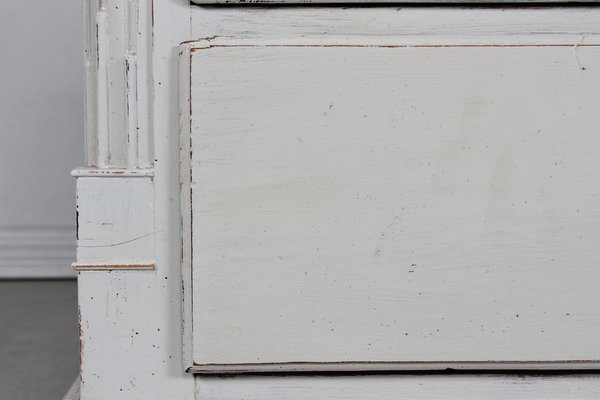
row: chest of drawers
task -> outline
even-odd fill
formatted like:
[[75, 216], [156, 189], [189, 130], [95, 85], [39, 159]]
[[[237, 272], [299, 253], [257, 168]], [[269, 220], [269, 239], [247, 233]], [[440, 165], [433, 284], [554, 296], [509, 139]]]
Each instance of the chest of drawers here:
[[600, 147], [600, 9], [592, 5], [508, 5], [284, 4], [191, 4], [183, 0], [86, 0], [87, 166], [74, 171], [78, 184], [78, 258], [81, 328], [81, 399], [192, 399], [593, 398], [600, 395], [600, 381], [591, 371], [599, 366], [598, 251], [600, 185], [595, 177]]

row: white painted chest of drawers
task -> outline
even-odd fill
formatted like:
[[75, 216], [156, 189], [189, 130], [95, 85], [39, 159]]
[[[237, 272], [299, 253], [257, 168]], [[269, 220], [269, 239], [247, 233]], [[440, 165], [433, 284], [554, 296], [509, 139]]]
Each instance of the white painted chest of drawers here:
[[87, 90], [87, 166], [74, 171], [78, 184], [78, 258], [81, 328], [81, 399], [327, 399], [598, 398], [600, 381], [592, 372], [600, 363], [598, 302], [600, 211], [600, 184], [594, 175], [600, 165], [600, 8], [590, 5], [499, 6], [297, 5], [193, 4], [180, 0], [95, 0], [85, 1]]

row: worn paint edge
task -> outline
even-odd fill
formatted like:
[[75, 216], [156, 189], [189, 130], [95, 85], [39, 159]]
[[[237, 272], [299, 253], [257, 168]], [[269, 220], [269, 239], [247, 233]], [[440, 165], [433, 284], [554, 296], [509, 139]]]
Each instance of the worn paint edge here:
[[345, 47], [356, 48], [445, 48], [468, 47], [478, 48], [485, 47], [572, 47], [576, 49], [580, 47], [595, 47], [600, 46], [600, 35], [587, 33], [535, 33], [527, 34], [511, 35], [507, 34], [481, 35], [464, 34], [449, 38], [441, 35], [425, 35], [375, 36], [371, 37], [353, 36], [308, 36], [285, 40], [278, 38], [264, 38], [221, 36], [204, 37], [191, 40], [181, 43], [181, 49], [194, 52], [212, 48], [267, 48], [271, 47], [290, 48], [298, 47], [329, 48]]
[[194, 366], [193, 353], [193, 279], [192, 260], [193, 256], [192, 235], [193, 215], [192, 210], [191, 171], [192, 148], [191, 141], [191, 116], [192, 108], [191, 89], [192, 77], [191, 70], [192, 60], [191, 45], [182, 43], [179, 48], [179, 105], [180, 177], [180, 215], [181, 243], [180, 253], [182, 288], [182, 328], [183, 368], [187, 371]]
[[499, 361], [490, 360], [486, 361], [373, 361], [323, 362], [299, 362], [227, 364], [196, 364], [186, 371], [201, 374], [246, 373], [308, 372], [342, 372], [397, 371], [425, 371], [448, 370], [584, 370], [600, 368], [600, 360], [563, 360], [541, 361]]
[[126, 262], [113, 261], [109, 262], [75, 262], [70, 265], [75, 270], [79, 271], [94, 270], [155, 270], [156, 268], [155, 262]]
[[393, 49], [412, 48], [502, 48], [535, 47], [600, 47], [599, 43], [584, 44], [560, 43], [515, 43], [479, 44], [471, 44], [467, 43], [451, 44], [381, 44], [345, 44], [341, 43], [337, 44], [268, 44], [259, 45], [243, 44], [214, 44], [206, 46], [202, 45], [191, 49], [192, 52], [213, 48], [303, 48], [307, 47], [314, 48], [389, 48]]

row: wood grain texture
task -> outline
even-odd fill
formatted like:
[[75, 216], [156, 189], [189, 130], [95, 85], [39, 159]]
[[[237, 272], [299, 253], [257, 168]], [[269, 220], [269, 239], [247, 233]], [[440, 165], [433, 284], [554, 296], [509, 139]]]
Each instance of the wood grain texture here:
[[595, 130], [598, 123], [600, 49], [593, 46], [475, 46], [439, 47], [256, 45], [211, 45], [191, 51], [191, 162], [193, 274], [193, 354], [198, 370], [259, 369], [312, 369], [320, 363], [345, 363], [356, 369], [381, 363], [382, 368], [443, 367], [452, 364], [500, 362], [511, 368], [534, 361], [555, 368], [600, 359], [594, 345], [598, 324], [595, 289], [600, 279], [594, 268], [600, 259], [594, 240], [598, 235], [600, 185], [593, 179], [600, 143]]
[[110, 262], [100, 263], [87, 263], [75, 262], [71, 265], [74, 270], [83, 271], [88, 271], [92, 270], [99, 271], [126, 270], [152, 270], [156, 269], [156, 265], [152, 262], [147, 261], [145, 262], [132, 262], [128, 260], [121, 262], [116, 261], [118, 260], [114, 260]]

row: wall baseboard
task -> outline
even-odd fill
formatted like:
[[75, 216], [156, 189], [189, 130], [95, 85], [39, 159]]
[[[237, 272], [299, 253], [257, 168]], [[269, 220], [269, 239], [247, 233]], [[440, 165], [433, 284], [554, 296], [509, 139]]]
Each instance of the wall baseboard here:
[[77, 276], [70, 266], [75, 258], [76, 247], [75, 228], [70, 226], [0, 226], [0, 279], [37, 278], [71, 278]]
[[81, 379], [77, 378], [69, 389], [69, 390], [65, 395], [63, 399], [64, 400], [79, 400], [80, 398], [80, 380]]

